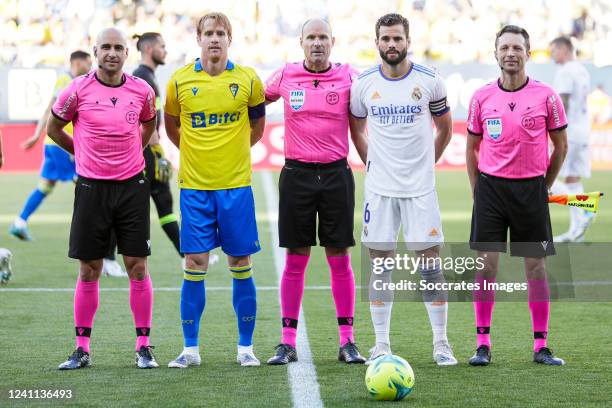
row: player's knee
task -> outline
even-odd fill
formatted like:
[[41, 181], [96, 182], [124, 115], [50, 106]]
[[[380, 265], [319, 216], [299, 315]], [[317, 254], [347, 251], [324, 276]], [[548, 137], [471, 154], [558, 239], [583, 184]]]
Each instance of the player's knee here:
[[55, 181], [43, 179], [41, 180], [40, 180], [37, 186], [37, 189], [45, 195], [49, 195], [53, 190], [55, 186]]
[[102, 260], [80, 260], [79, 277], [80, 280], [86, 282], [97, 281], [101, 275], [103, 262]]
[[544, 258], [539, 259], [531, 258], [525, 258], [525, 267], [527, 279], [533, 280], [533, 279], [537, 280], [546, 279], [546, 271]]
[[140, 258], [124, 257], [124, 261], [129, 278], [133, 280], [144, 280], [147, 275], [147, 267], [146, 258]]
[[208, 258], [206, 254], [185, 254], [185, 265], [186, 269], [197, 270], [206, 270], [208, 266]]

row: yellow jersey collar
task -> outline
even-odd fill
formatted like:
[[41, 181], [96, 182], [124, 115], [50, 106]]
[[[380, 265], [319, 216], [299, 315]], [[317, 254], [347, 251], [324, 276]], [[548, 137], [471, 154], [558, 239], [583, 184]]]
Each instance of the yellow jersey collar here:
[[[200, 58], [198, 58], [195, 60], [194, 71], [198, 72], [203, 70], [203, 69]], [[228, 59], [225, 70], [233, 70], [234, 68], [234, 63], [230, 60]]]

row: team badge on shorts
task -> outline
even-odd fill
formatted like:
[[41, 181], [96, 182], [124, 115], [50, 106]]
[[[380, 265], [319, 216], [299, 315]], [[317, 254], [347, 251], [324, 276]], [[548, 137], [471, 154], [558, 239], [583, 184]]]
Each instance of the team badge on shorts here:
[[290, 107], [295, 111], [301, 109], [305, 102], [305, 90], [291, 90], [290, 93]]
[[239, 85], [235, 83], [231, 83], [230, 85], [229, 83], [229, 88], [231, 93], [234, 98], [234, 100], [236, 96], [239, 88]]
[[502, 130], [502, 119], [500, 118], [494, 118], [492, 119], [488, 119], [486, 120], [486, 124], [487, 132], [492, 139], [496, 140], [501, 136]]
[[414, 88], [412, 93], [412, 97], [415, 101], [419, 101], [420, 100], [422, 96], [422, 92], [418, 86]]

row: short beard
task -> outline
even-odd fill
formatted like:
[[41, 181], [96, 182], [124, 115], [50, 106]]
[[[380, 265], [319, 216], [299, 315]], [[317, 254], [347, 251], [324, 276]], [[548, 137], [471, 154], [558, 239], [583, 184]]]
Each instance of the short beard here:
[[395, 59], [389, 59], [386, 54], [386, 53], [379, 49], [379, 53], [382, 59], [388, 64], [392, 66], [395, 66], [399, 64], [406, 59], [408, 51], [405, 49], [399, 53], [398, 57]]
[[161, 65], [165, 65], [165, 60], [160, 59], [154, 56], [152, 56], [152, 59], [153, 63], [157, 65], [157, 66]]

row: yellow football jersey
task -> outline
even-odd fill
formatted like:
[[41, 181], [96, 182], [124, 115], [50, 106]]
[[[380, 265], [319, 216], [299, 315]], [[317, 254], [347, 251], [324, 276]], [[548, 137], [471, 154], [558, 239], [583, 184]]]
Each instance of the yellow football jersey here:
[[215, 190], [243, 187], [251, 185], [250, 130], [248, 108], [263, 104], [265, 100], [263, 85], [254, 70], [228, 61], [225, 72], [213, 77], [203, 70], [199, 59], [174, 72], [168, 83], [164, 111], [170, 115], [180, 117], [180, 162], [178, 180], [180, 188], [203, 190]]
[[[57, 98], [61, 91], [67, 87], [71, 82], [73, 78], [67, 73], [64, 73], [59, 75], [54, 86], [53, 97]], [[71, 121], [63, 128], [67, 133], [72, 136], [73, 134], [73, 125]], [[57, 145], [49, 136], [46, 136], [44, 143], [51, 145]]]

